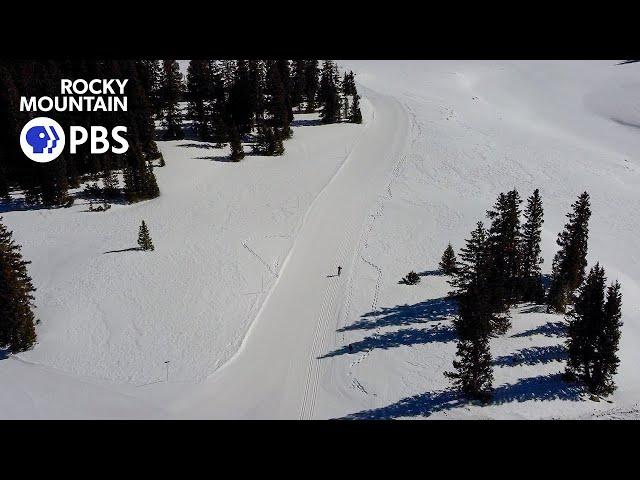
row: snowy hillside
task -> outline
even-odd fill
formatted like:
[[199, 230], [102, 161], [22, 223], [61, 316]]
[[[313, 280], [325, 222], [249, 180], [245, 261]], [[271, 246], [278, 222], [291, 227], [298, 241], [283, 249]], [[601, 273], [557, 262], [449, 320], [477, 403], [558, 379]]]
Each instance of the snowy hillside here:
[[[640, 338], [640, 156], [640, 64], [617, 65], [613, 62], [348, 61], [341, 64], [355, 71], [363, 101], [364, 124], [319, 125], [314, 115], [297, 115], [284, 157], [248, 156], [238, 164], [225, 161], [226, 151], [192, 140], [157, 142], [168, 165], [155, 169], [162, 196], [136, 205], [115, 205], [106, 213], [89, 213], [81, 200], [69, 209], [31, 210], [2, 206], [2, 217], [23, 249], [36, 289], [39, 343], [32, 351], [0, 359], [0, 418], [166, 418], [420, 418], [635, 418], [640, 410], [640, 354], [636, 346]], [[515, 309], [510, 332], [492, 341], [496, 398], [489, 407], [469, 406], [448, 391], [443, 371], [450, 369], [456, 347], [448, 282], [435, 270], [448, 241], [458, 249], [499, 193], [516, 187], [524, 198], [539, 187], [544, 202], [543, 273], [549, 273], [557, 235], [576, 196], [586, 189], [592, 196], [588, 263], [602, 262], [610, 279], [622, 282], [624, 310], [618, 388], [610, 403], [592, 401], [558, 379], [563, 367], [561, 316], [548, 314], [531, 304]], [[157, 250], [153, 253], [132, 251], [141, 219], [148, 223]], [[397, 283], [411, 269], [422, 274], [421, 284], [409, 286]]]

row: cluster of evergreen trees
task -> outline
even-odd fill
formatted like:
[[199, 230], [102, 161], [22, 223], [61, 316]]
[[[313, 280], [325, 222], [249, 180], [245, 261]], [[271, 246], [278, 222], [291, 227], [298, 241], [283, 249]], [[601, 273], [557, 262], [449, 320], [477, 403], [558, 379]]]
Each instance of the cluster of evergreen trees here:
[[[191, 128], [200, 140], [216, 142], [220, 146], [229, 141], [232, 150], [231, 158], [237, 161], [244, 157], [242, 139], [251, 137], [254, 152], [264, 155], [281, 155], [284, 151], [283, 141], [292, 135], [291, 125], [294, 111], [311, 113], [319, 109], [322, 123], [334, 123], [342, 121], [361, 123], [362, 117], [353, 72], [345, 73], [341, 80], [335, 62], [326, 59], [320, 68], [318, 60], [243, 60], [229, 61], [191, 60], [188, 69], [184, 97], [188, 103], [186, 118], [192, 121]], [[165, 128], [164, 139], [178, 139], [184, 137], [177, 103], [181, 97], [179, 93], [170, 97], [171, 101], [160, 105]], [[171, 73], [164, 76], [172, 79], [167, 83], [171, 92], [180, 91], [180, 82], [177, 74]], [[162, 71], [173, 72], [176, 68], [164, 61]], [[169, 95], [159, 95], [168, 100]]]
[[[158, 197], [159, 191], [151, 164], [159, 155], [155, 141], [154, 113], [160, 97], [151, 97], [149, 79], [153, 77], [154, 61], [94, 61], [70, 60], [65, 61], [17, 61], [0, 64], [0, 199], [8, 197], [11, 190], [23, 190], [26, 204], [50, 207], [71, 205], [68, 189], [79, 187], [82, 182], [89, 180], [97, 184], [100, 179], [103, 188], [90, 191], [105, 201], [122, 196], [129, 202]], [[128, 98], [127, 112], [54, 111], [46, 113], [63, 125], [80, 125], [88, 129], [90, 125], [100, 125], [110, 129], [118, 125], [126, 125], [129, 150], [125, 155], [115, 155], [108, 151], [103, 154], [90, 154], [89, 142], [79, 146], [76, 155], [63, 154], [53, 162], [41, 164], [25, 160], [17, 140], [24, 123], [42, 114], [38, 112], [20, 112], [20, 96], [58, 96], [61, 78], [108, 78], [129, 79], [125, 92]], [[124, 183], [121, 187], [118, 173], [123, 173]]]
[[[362, 117], [353, 72], [345, 73], [341, 79], [335, 62], [312, 60], [191, 60], [185, 83], [176, 60], [69, 61], [21, 61], [0, 64], [0, 198], [8, 198], [10, 190], [24, 191], [26, 204], [50, 207], [71, 205], [68, 189], [78, 187], [85, 181], [91, 182], [85, 193], [95, 200], [106, 202], [122, 197], [129, 202], [153, 198], [160, 194], [151, 163], [160, 158], [160, 166], [165, 165], [155, 143], [155, 119], [162, 120], [162, 139], [181, 139], [185, 137], [184, 120], [190, 120], [193, 133], [202, 140], [231, 145], [231, 158], [237, 161], [244, 157], [243, 140], [251, 141], [253, 150], [262, 155], [281, 155], [284, 151], [283, 141], [290, 137], [293, 112], [319, 112], [323, 123], [348, 122], [361, 123]], [[60, 155], [56, 161], [44, 164], [26, 161], [16, 140], [23, 125], [39, 112], [19, 112], [20, 97], [57, 95], [61, 78], [127, 78], [128, 111], [121, 112], [49, 112], [61, 125], [102, 125], [109, 129], [117, 125], [127, 125], [129, 150], [126, 155], [90, 154], [88, 143], [80, 146], [76, 155]], [[183, 100], [189, 103], [185, 113], [181, 106]]]
[[619, 362], [616, 355], [620, 334], [621, 302], [620, 285], [616, 282], [607, 289], [605, 301], [605, 281], [603, 269], [597, 265], [590, 272], [576, 298], [575, 293], [585, 278], [590, 206], [588, 193], [581, 194], [567, 216], [569, 220], [557, 240], [560, 249], [554, 257], [550, 289], [546, 297], [540, 267], [543, 262], [540, 245], [543, 220], [542, 200], [537, 188], [528, 199], [524, 213], [525, 223], [521, 223], [521, 199], [516, 189], [500, 194], [493, 208], [486, 213], [491, 225], [487, 228], [479, 221], [461, 250], [459, 262], [450, 244], [445, 251], [440, 263], [441, 271], [452, 276], [450, 283], [455, 289], [451, 294], [459, 301], [459, 313], [454, 322], [458, 336], [456, 359], [453, 363], [454, 371], [445, 373], [459, 390], [470, 398], [486, 401], [491, 395], [493, 376], [489, 340], [491, 336], [505, 333], [510, 326], [508, 309], [520, 301], [547, 302], [550, 310], [565, 313], [569, 304], [576, 303], [569, 314], [567, 348], [569, 359], [567, 365], [566, 379], [581, 379], [592, 393], [607, 394], [615, 388], [612, 378]]

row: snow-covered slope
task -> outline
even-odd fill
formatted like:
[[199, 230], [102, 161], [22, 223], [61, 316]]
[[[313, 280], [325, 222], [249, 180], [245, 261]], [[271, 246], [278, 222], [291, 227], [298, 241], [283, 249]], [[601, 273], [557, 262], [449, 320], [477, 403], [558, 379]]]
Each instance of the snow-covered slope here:
[[[134, 206], [117, 205], [105, 213], [87, 213], [82, 201], [70, 209], [3, 212], [4, 220], [24, 248], [36, 286], [39, 344], [30, 352], [0, 360], [0, 417], [39, 417], [392, 418], [428, 415], [459, 418], [475, 418], [624, 417], [636, 415], [640, 392], [637, 343], [640, 333], [640, 258], [638, 254], [640, 163], [640, 65], [613, 62], [342, 62], [358, 74], [366, 123], [318, 126], [311, 117], [299, 116], [284, 158], [249, 157], [237, 164], [221, 161], [225, 153], [197, 141], [159, 142], [168, 166], [156, 170], [163, 196]], [[547, 273], [565, 214], [580, 191], [589, 190], [592, 202], [589, 262], [601, 261], [610, 277], [623, 283], [624, 309], [621, 364], [614, 404], [585, 400], [556, 377], [562, 369], [558, 318], [526, 305], [514, 312], [512, 331], [494, 341], [496, 404], [483, 408], [465, 405], [447, 391], [443, 371], [451, 367], [456, 342], [449, 319], [454, 307], [443, 298], [448, 289], [445, 278], [433, 272], [448, 240], [457, 248], [499, 193], [515, 187], [525, 197], [539, 187], [545, 204], [544, 267]], [[141, 218], [148, 222], [156, 248], [154, 253], [132, 252]], [[411, 269], [424, 273], [419, 286], [398, 285], [398, 280]], [[332, 277], [339, 263], [344, 269], [340, 277]]]

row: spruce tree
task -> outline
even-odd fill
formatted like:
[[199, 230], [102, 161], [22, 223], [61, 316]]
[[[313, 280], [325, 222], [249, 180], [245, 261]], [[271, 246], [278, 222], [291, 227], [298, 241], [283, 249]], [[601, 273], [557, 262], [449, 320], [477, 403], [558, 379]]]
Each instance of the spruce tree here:
[[353, 97], [353, 99], [348, 118], [350, 123], [362, 124], [362, 114], [360, 108], [359, 101], [360, 97], [357, 93]]
[[246, 134], [251, 131], [252, 119], [252, 80], [250, 76], [249, 67], [246, 60], [237, 60], [229, 95], [229, 108], [230, 120], [236, 127], [240, 134]]
[[159, 100], [163, 115], [163, 123], [165, 127], [165, 131], [163, 136], [164, 140], [184, 139], [184, 134], [182, 127], [182, 113], [180, 109], [179, 102], [181, 99], [183, 87], [182, 82], [182, 75], [180, 72], [177, 60], [164, 60], [161, 73], [159, 93]]
[[489, 339], [495, 319], [488, 296], [479, 285], [473, 284], [464, 294], [459, 297], [459, 308], [458, 315], [454, 322], [458, 338], [456, 353], [456, 358], [453, 362], [454, 371], [445, 372], [445, 376], [452, 380], [453, 386], [468, 398], [475, 400], [488, 401], [491, 396], [493, 376]]
[[2, 218], [0, 216], [0, 347], [8, 348], [10, 352], [15, 353], [30, 349], [36, 343], [35, 320], [32, 310], [34, 298], [32, 294], [35, 290], [27, 271], [27, 265], [31, 262], [23, 260], [20, 250], [21, 246], [14, 243], [11, 232], [1, 223]]
[[521, 289], [522, 299], [526, 301], [532, 301], [540, 303], [544, 300], [544, 288], [542, 284], [540, 265], [544, 262], [541, 256], [541, 234], [543, 221], [543, 210], [542, 201], [538, 189], [535, 189], [532, 195], [528, 199], [524, 214], [526, 220], [523, 226], [520, 249], [521, 249], [522, 267], [522, 282]]
[[189, 103], [188, 116], [192, 121], [193, 129], [200, 140], [206, 140], [210, 137], [209, 118], [210, 101], [212, 101], [213, 73], [211, 66], [211, 62], [207, 60], [191, 60], [187, 72], [187, 94]]
[[552, 267], [552, 279], [547, 300], [550, 308], [562, 313], [566, 311], [567, 304], [570, 303], [573, 293], [581, 284], [583, 280], [587, 263], [586, 259], [588, 246], [588, 222], [591, 215], [589, 196], [587, 192], [583, 192], [572, 206], [573, 211], [566, 215], [569, 220], [560, 234], [556, 242], [560, 248], [554, 257]]
[[318, 60], [307, 60], [305, 68], [305, 98], [307, 103], [306, 108], [307, 114], [315, 111], [317, 107], [317, 94], [319, 86], [319, 73]]
[[253, 146], [253, 151], [261, 155], [274, 156], [278, 156], [284, 154], [283, 136], [277, 128], [261, 126], [257, 130], [256, 136], [255, 138], [256, 142]]
[[617, 370], [620, 361], [617, 355], [621, 335], [622, 297], [620, 290], [620, 285], [617, 281], [607, 288], [607, 297], [604, 309], [604, 322], [600, 332], [597, 345], [598, 357], [594, 367], [593, 373], [594, 383], [598, 386], [597, 390], [605, 395], [612, 393], [615, 389], [615, 384], [613, 378]]
[[476, 285], [486, 285], [487, 272], [488, 268], [487, 241], [487, 232], [482, 222], [478, 222], [475, 229], [471, 233], [470, 238], [465, 241], [465, 246], [460, 249], [460, 259], [453, 277], [447, 282], [455, 289], [451, 294], [457, 296], [463, 295]]
[[520, 227], [520, 207], [521, 201], [518, 193], [515, 189], [505, 194], [501, 192], [492, 210], [487, 211], [487, 216], [491, 221], [487, 243], [490, 260], [489, 276], [487, 286], [492, 304], [496, 311], [504, 311], [519, 298], [519, 282], [521, 274], [520, 238], [521, 234]]
[[340, 118], [340, 98], [338, 94], [338, 88], [335, 81], [335, 67], [333, 61], [326, 60], [323, 64], [318, 95], [318, 100], [321, 110], [320, 115], [322, 122], [326, 124], [339, 122]]
[[304, 100], [306, 85], [306, 64], [305, 60], [296, 60], [293, 62], [292, 75], [292, 81], [291, 94], [290, 98], [292, 107], [300, 109], [301, 105]]
[[442, 256], [439, 266], [442, 272], [446, 275], [451, 275], [456, 273], [457, 269], [457, 261], [454, 250], [451, 244], [449, 243]]
[[245, 154], [242, 146], [241, 139], [240, 135], [237, 128], [234, 125], [231, 129], [230, 140], [230, 146], [231, 150], [230, 159], [235, 162], [239, 161], [244, 158]]
[[577, 296], [573, 310], [568, 314], [567, 341], [568, 357], [566, 375], [567, 379], [577, 379], [583, 381], [591, 393], [598, 395], [606, 395], [612, 393], [615, 388], [612, 377], [616, 372], [619, 361], [617, 353], [620, 336], [621, 318], [621, 302], [620, 285], [616, 282], [608, 288], [605, 296], [606, 279], [604, 269], [597, 263], [590, 271]]
[[148, 228], [144, 220], [142, 222], [139, 228], [138, 243], [141, 250], [146, 251], [153, 251], [154, 247]]
[[268, 116], [266, 123], [275, 129], [280, 130], [284, 138], [288, 138], [291, 134], [290, 123], [292, 119], [288, 97], [285, 85], [282, 80], [281, 66], [278, 62], [272, 61], [269, 65], [267, 72], [265, 95], [266, 97], [266, 112]]
[[124, 169], [124, 194], [126, 199], [131, 203], [154, 198], [160, 195], [160, 193], [152, 166], [146, 162], [139, 146], [135, 142], [130, 144], [126, 159], [126, 165]]

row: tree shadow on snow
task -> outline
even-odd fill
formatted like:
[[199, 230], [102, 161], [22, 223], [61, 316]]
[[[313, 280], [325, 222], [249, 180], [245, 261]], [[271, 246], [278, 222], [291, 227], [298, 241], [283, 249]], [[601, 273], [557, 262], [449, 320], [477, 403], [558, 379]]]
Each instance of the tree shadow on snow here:
[[[493, 399], [486, 405], [498, 405], [517, 402], [562, 400], [571, 401], [582, 401], [584, 390], [581, 386], [564, 382], [559, 374], [552, 374], [521, 379], [514, 383], [501, 385], [493, 391]], [[440, 390], [442, 391], [429, 392], [405, 398], [393, 404], [380, 408], [362, 411], [345, 416], [343, 419], [365, 420], [384, 419], [391, 419], [403, 417], [427, 417], [435, 413], [471, 404], [458, 393], [453, 390]]]
[[457, 339], [455, 329], [451, 326], [441, 327], [437, 325], [429, 329], [420, 329], [410, 328], [382, 334], [378, 334], [367, 337], [361, 340], [342, 347], [317, 358], [322, 359], [327, 358], [377, 349], [381, 349], [385, 350], [402, 346], [406, 346], [419, 345], [433, 343], [446, 343], [453, 342]]
[[493, 361], [494, 365], [502, 367], [506, 366], [525, 365], [533, 365], [564, 361], [567, 357], [566, 349], [564, 345], [554, 345], [552, 346], [545, 346], [524, 348], [510, 355], [498, 357]]
[[350, 325], [338, 329], [338, 332], [361, 330], [369, 330], [381, 327], [410, 325], [416, 323], [425, 323], [431, 321], [443, 320], [449, 317], [454, 316], [457, 312], [457, 302], [449, 297], [443, 297], [441, 298], [431, 299], [411, 305], [400, 305], [390, 308], [385, 307], [366, 313], [356, 322]]
[[565, 336], [566, 330], [566, 326], [564, 322], [560, 321], [551, 321], [537, 327], [511, 336], [513, 338], [519, 338], [531, 336], [536, 335], [543, 335], [549, 337], [561, 337]]
[[297, 119], [299, 120], [294, 119], [291, 123], [291, 127], [317, 126], [323, 125], [321, 119]]
[[438, 269], [436, 270], [428, 270], [421, 272], [418, 273], [418, 276], [422, 277], [433, 276], [444, 276], [444, 274], [442, 270]]
[[115, 250], [114, 250], [103, 252], [103, 254], [118, 253], [133, 251], [142, 251], [142, 248], [138, 247], [130, 247], [130, 248]]

